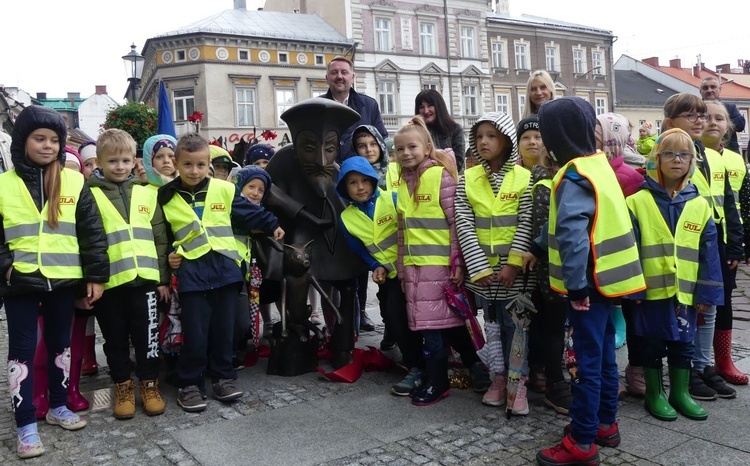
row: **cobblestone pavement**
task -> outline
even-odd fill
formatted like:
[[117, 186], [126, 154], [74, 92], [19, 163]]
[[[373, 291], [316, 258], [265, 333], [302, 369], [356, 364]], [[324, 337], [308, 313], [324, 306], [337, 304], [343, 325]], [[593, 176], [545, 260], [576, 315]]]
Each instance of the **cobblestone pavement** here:
[[[39, 430], [47, 451], [42, 457], [24, 461], [23, 464], [69, 465], [189, 465], [202, 464], [172, 435], [177, 431], [216, 424], [283, 409], [290, 406], [359, 393], [384, 392], [404, 375], [396, 369], [366, 373], [354, 384], [332, 383], [315, 374], [291, 378], [265, 376], [262, 363], [239, 372], [239, 383], [247, 391], [240, 401], [226, 405], [208, 398], [208, 410], [199, 414], [186, 414], [176, 404], [176, 390], [162, 381], [162, 391], [168, 403], [165, 415], [148, 418], [139, 411], [133, 420], [117, 421], [111, 415], [111, 383], [104, 366], [98, 375], [82, 380], [82, 390], [93, 403], [86, 428], [77, 432], [70, 432], [39, 422]], [[517, 465], [533, 463], [537, 451], [557, 443], [569, 419], [544, 407], [541, 395], [530, 393], [531, 415], [506, 420], [501, 410], [492, 410], [480, 405], [480, 395], [476, 395], [477, 408], [476, 415], [467, 420], [442, 423], [439, 427], [320, 464], [342, 465], [474, 465], [497, 464]], [[677, 457], [664, 456], [668, 450], [640, 447], [627, 449], [625, 439], [620, 449], [599, 449], [604, 464], [677, 464], [683, 462]], [[750, 358], [750, 338], [744, 324], [750, 324], [750, 275], [744, 267], [737, 278], [740, 286], [736, 294], [737, 320], [736, 339], [747, 343], [734, 345], [735, 360]], [[10, 407], [6, 372], [0, 374], [0, 399], [6, 400], [0, 409], [0, 464], [22, 464], [15, 455], [16, 444], [15, 425]], [[628, 397], [621, 401], [620, 413], [621, 423], [629, 426], [631, 432], [667, 424], [648, 419], [640, 400]], [[738, 400], [720, 400], [706, 407], [713, 416], [715, 406], [731, 412], [730, 403], [746, 412], [750, 401], [750, 389], [738, 386]], [[377, 331], [363, 334], [358, 345], [378, 345], [382, 325], [376, 311], [375, 293], [371, 290], [368, 306], [370, 316], [379, 324]], [[729, 452], [727, 458], [750, 453], [747, 448], [738, 448], [707, 437], [703, 441]], [[0, 312], [0, 359], [7, 359], [7, 324]], [[666, 426], [676, 435], [694, 435], [681, 430], [689, 421], [682, 419]], [[622, 371], [626, 359], [626, 347], [617, 351]], [[310, 426], [311, 445], [326, 440], [316, 438], [314, 426]], [[662, 440], [643, 434], [644, 441], [659, 445]], [[105, 361], [99, 345], [99, 362]], [[216, 446], [231, 450], [232, 444]], [[398, 413], [394, 412], [394, 422], [398, 422]], [[439, 405], [424, 409], [441, 409]], [[730, 460], [717, 463], [733, 464]]]

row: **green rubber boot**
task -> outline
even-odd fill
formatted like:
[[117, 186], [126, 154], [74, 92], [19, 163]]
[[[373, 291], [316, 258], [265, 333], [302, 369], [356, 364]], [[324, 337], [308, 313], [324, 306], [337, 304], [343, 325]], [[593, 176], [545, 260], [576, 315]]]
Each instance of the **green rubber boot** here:
[[661, 368], [657, 369], [644, 367], [644, 376], [646, 385], [645, 400], [645, 408], [654, 418], [664, 421], [675, 421], [678, 417], [676, 410], [670, 405], [663, 387], [662, 374]]
[[679, 413], [692, 420], [706, 420], [708, 417], [707, 411], [703, 408], [691, 398], [688, 388], [689, 386], [690, 370], [670, 367], [669, 371], [670, 387], [669, 402]]

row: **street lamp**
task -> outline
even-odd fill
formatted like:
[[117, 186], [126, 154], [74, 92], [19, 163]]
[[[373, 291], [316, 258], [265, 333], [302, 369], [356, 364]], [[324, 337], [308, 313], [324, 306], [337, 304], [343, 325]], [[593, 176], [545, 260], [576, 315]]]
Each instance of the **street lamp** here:
[[574, 82], [573, 89], [573, 94], [575, 95], [576, 90], [578, 81], [582, 78], [592, 73], [597, 70], [599, 70], [603, 67], [599, 66], [598, 66], [593, 68], [592, 68], [586, 72], [577, 77]]
[[145, 58], [137, 52], [134, 42], [131, 46], [131, 51], [122, 57], [129, 83], [129, 88], [131, 92], [131, 101], [137, 101], [137, 91], [141, 79]]

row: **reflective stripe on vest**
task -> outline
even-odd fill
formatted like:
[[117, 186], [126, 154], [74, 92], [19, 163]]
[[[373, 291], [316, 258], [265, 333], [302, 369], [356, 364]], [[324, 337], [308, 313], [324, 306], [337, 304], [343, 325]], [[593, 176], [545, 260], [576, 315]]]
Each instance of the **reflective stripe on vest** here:
[[414, 195], [410, 195], [407, 183], [401, 183], [398, 189], [397, 202], [397, 210], [404, 216], [404, 264], [422, 266], [433, 265], [448, 266], [450, 253], [450, 231], [448, 222], [440, 204], [440, 190], [444, 167], [439, 166], [433, 166], [424, 171], [420, 179], [420, 184]]
[[155, 191], [139, 185], [133, 185], [131, 194], [129, 212], [129, 222], [125, 220], [103, 191], [97, 187], [92, 187], [91, 190], [101, 214], [108, 242], [107, 252], [110, 260], [110, 279], [104, 286], [105, 290], [132, 282], [137, 277], [158, 283], [160, 279], [158, 260], [151, 223], [157, 206], [157, 195]]
[[603, 296], [616, 297], [637, 292], [646, 288], [628, 210], [616, 177], [604, 154], [598, 152], [590, 156], [576, 158], [566, 164], [556, 175], [553, 180], [554, 187], [550, 202], [549, 227], [549, 264], [551, 288], [560, 293], [567, 293], [563, 280], [562, 261], [556, 236], [557, 206], [556, 191], [566, 172], [570, 169], [587, 179], [595, 192], [596, 214], [590, 227], [589, 239], [594, 263], [593, 274], [596, 287]]
[[497, 195], [494, 194], [483, 166], [477, 165], [466, 170], [464, 177], [466, 194], [474, 213], [476, 234], [479, 245], [484, 252], [491, 266], [495, 266], [499, 261], [499, 256], [508, 256], [516, 232], [519, 212], [519, 200], [528, 188], [531, 174], [528, 170], [519, 165], [514, 165], [512, 169], [505, 174]]
[[724, 208], [725, 166], [721, 156], [715, 151], [709, 148], [705, 148], [705, 153], [710, 172], [710, 180], [706, 180], [705, 176], [701, 170], [696, 167], [690, 180], [697, 186], [699, 192], [709, 203], [712, 208], [714, 221], [717, 225], [717, 227], [723, 223], [725, 215]]
[[737, 207], [737, 211], [741, 213], [741, 209], [739, 199], [739, 192], [747, 172], [747, 167], [741, 155], [731, 150], [725, 148], [721, 154], [721, 157], [734, 195], [734, 199]]
[[386, 174], [386, 183], [387, 191], [391, 192], [393, 191], [397, 191], [401, 182], [401, 170], [399, 164], [396, 162], [390, 162]]
[[677, 222], [674, 235], [665, 221], [650, 190], [644, 189], [627, 198], [626, 203], [639, 222], [641, 237], [640, 255], [647, 287], [646, 292], [646, 300], [666, 299], [676, 295], [679, 302], [685, 305], [693, 305], [694, 291], [698, 278], [700, 238], [703, 230], [711, 217], [711, 208], [703, 197], [696, 197], [686, 202]]
[[208, 186], [202, 218], [200, 220], [195, 212], [179, 193], [175, 194], [163, 208], [165, 216], [171, 227], [175, 240], [173, 244], [176, 248], [176, 252], [187, 259], [194, 260], [213, 250], [235, 261], [239, 264], [242, 259], [231, 226], [231, 208], [236, 188], [230, 183], [217, 179], [211, 179]]
[[0, 215], [2, 215], [6, 243], [13, 255], [13, 268], [21, 273], [32, 273], [38, 270], [44, 277], [52, 279], [74, 279], [83, 277], [76, 231], [76, 211], [84, 181], [82, 174], [68, 169], [62, 169], [60, 177], [60, 212], [58, 216], [58, 228], [53, 228], [47, 223], [49, 203], [45, 202], [41, 212], [39, 212], [23, 180], [12, 170], [0, 175]]
[[370, 219], [366, 214], [353, 205], [349, 205], [341, 214], [341, 219], [349, 233], [360, 240], [365, 246], [372, 257], [386, 269], [388, 278], [395, 278], [397, 274], [396, 266], [398, 251], [398, 236], [397, 213], [390, 192], [381, 190], [375, 202], [374, 218]]

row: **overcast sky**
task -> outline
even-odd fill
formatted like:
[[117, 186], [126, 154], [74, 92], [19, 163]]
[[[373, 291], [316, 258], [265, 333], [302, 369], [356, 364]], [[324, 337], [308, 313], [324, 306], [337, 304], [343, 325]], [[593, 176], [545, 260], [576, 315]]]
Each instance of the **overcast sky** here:
[[[148, 38], [173, 30], [233, 7], [233, 0], [134, 0], [118, 1], [86, 0], [67, 1], [53, 0], [11, 0], [4, 2], [1, 31], [3, 40], [0, 46], [0, 85], [17, 86], [34, 95], [38, 92], [47, 92], [50, 97], [65, 96], [67, 92], [80, 92], [84, 98], [94, 93], [95, 85], [105, 84], [114, 99], [121, 103], [127, 86], [125, 70], [121, 56], [129, 52], [129, 45], [134, 42], [139, 53]], [[680, 57], [684, 67], [694, 65], [698, 53], [709, 68], [725, 63], [737, 68], [737, 59], [750, 59], [750, 1], [689, 2], [694, 8], [678, 7], [675, 2], [659, 1], [603, 2], [599, 0], [510, 0], [511, 15], [532, 14], [612, 31], [616, 37], [614, 59], [625, 53], [637, 59], [658, 55], [663, 65], [671, 58]], [[263, 4], [265, 0], [247, 0], [248, 9], [255, 9]]]

